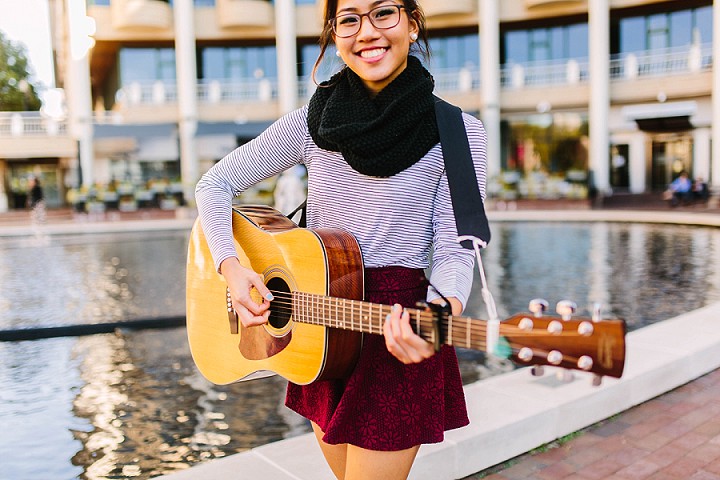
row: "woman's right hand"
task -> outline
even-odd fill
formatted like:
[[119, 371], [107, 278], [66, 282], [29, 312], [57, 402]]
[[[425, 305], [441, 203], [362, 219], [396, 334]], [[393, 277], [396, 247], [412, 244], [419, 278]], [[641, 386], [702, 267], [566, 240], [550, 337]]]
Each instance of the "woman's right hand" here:
[[[263, 281], [263, 277], [252, 270], [241, 265], [236, 257], [231, 257], [224, 260], [220, 266], [220, 271], [228, 285], [233, 307], [243, 327], [248, 327], [260, 325], [267, 323], [270, 315], [269, 307], [273, 296]], [[250, 296], [254, 288], [263, 299], [260, 304]]]

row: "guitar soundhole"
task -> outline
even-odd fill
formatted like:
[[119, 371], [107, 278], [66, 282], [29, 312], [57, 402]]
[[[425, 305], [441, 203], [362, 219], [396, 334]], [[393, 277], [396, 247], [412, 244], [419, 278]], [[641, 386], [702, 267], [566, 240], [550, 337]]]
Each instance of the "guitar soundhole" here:
[[276, 277], [271, 279], [267, 282], [267, 286], [273, 294], [276, 299], [271, 302], [270, 311], [269, 324], [276, 329], [281, 329], [285, 327], [290, 320], [292, 313], [291, 291], [287, 283], [282, 278]]

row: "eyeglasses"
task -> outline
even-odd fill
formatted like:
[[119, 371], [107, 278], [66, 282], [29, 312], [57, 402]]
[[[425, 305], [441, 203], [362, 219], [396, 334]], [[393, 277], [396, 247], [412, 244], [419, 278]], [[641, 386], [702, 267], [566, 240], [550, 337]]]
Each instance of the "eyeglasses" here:
[[337, 37], [346, 38], [354, 36], [360, 31], [362, 22], [362, 17], [367, 17], [372, 25], [377, 29], [389, 29], [398, 25], [401, 19], [400, 10], [406, 7], [399, 5], [386, 5], [377, 7], [364, 14], [346, 14], [340, 15], [330, 20], [333, 31]]

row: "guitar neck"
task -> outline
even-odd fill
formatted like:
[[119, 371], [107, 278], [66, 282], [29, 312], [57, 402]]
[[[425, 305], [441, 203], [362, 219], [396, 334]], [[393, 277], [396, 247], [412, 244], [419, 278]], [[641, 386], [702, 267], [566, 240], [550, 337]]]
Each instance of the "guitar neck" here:
[[[300, 292], [292, 292], [292, 308], [294, 320], [299, 322], [372, 334], [382, 334], [386, 317], [393, 311], [391, 306], [376, 303], [330, 297]], [[462, 317], [449, 316], [441, 321], [441, 330], [444, 334], [440, 341], [447, 344], [469, 349], [484, 350], [486, 343], [486, 321]], [[433, 327], [436, 316], [433, 312], [415, 308], [408, 308], [411, 326], [418, 335], [431, 343], [435, 342], [436, 329]]]

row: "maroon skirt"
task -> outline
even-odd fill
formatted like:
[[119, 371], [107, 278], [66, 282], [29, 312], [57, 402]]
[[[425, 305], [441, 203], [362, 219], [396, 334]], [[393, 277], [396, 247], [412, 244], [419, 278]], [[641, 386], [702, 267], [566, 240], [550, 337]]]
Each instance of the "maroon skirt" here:
[[[361, 355], [356, 368], [348, 379], [320, 381], [303, 386], [288, 383], [286, 402], [288, 407], [317, 424], [325, 434], [323, 440], [329, 444], [352, 444], [369, 450], [390, 451], [402, 450], [421, 444], [442, 442], [445, 431], [469, 424], [455, 349], [450, 346], [443, 346], [440, 353], [417, 364], [405, 365], [388, 352], [383, 336], [367, 334], [364, 339]], [[406, 307], [414, 307], [416, 302], [425, 300], [428, 284], [422, 270], [399, 267], [365, 269], [366, 301], [390, 305], [398, 303]]]

